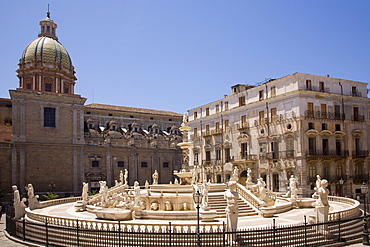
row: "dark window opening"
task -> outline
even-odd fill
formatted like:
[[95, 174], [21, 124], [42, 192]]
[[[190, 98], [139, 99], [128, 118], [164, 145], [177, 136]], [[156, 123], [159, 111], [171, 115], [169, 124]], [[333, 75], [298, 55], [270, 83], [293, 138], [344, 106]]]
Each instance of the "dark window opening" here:
[[163, 162], [163, 168], [169, 168], [169, 163], [167, 162]]
[[117, 167], [124, 167], [124, 161], [118, 161], [117, 163]]
[[147, 162], [141, 162], [141, 168], [147, 168], [148, 167]]
[[46, 108], [48, 107], [44, 108], [44, 127], [56, 127], [55, 114], [55, 108]]
[[94, 159], [91, 163], [91, 167], [98, 168], [99, 168], [99, 161], [95, 160]]

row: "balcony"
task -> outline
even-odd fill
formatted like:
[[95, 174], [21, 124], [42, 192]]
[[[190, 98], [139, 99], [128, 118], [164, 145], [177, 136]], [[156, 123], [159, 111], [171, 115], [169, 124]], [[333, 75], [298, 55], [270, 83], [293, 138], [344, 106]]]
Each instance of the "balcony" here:
[[363, 122], [365, 121], [365, 116], [363, 115], [353, 115], [352, 117], [352, 121], [356, 121]]
[[330, 93], [330, 88], [328, 87], [323, 87], [325, 88], [315, 86], [311, 86], [305, 89], [308, 91], [323, 92]]
[[245, 122], [241, 122], [240, 124], [237, 124], [237, 129], [241, 131], [243, 131], [249, 128], [249, 123]]
[[279, 152], [270, 152], [266, 154], [267, 159], [276, 159], [280, 158]]
[[340, 156], [341, 157], [345, 157], [349, 155], [349, 151], [347, 150], [312, 150], [312, 149], [305, 153], [306, 156], [321, 157], [319, 156], [323, 157], [336, 156], [336, 157]]
[[285, 151], [280, 151], [279, 153], [279, 157], [282, 158], [290, 158], [294, 157], [295, 151], [293, 150], [287, 150]]
[[352, 152], [352, 156], [355, 157], [365, 157], [369, 156], [369, 151], [367, 150], [353, 150]]
[[256, 161], [258, 158], [258, 156], [253, 154], [252, 155], [250, 154], [248, 155], [243, 155], [236, 157], [235, 156], [235, 160], [239, 160], [252, 161]]
[[222, 129], [214, 129], [216, 130], [211, 130], [211, 134], [214, 135], [219, 135], [223, 133]]
[[335, 113], [330, 112], [312, 111], [307, 110], [305, 113], [305, 118], [308, 119], [320, 119], [337, 120], [345, 120], [345, 114]]
[[211, 136], [211, 131], [205, 131], [202, 133], [202, 137], [206, 137]]
[[362, 92], [361, 92], [357, 90], [353, 91], [352, 91], [351, 95], [354, 97], [362, 97]]

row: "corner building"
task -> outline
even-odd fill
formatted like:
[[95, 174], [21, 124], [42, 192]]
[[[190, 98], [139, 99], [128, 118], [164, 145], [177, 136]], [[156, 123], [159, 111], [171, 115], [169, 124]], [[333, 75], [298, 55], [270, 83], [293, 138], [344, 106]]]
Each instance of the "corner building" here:
[[41, 31], [37, 38], [26, 47], [19, 62], [18, 77], [20, 86], [15, 90], [9, 90], [11, 99], [0, 99], [0, 159], [2, 166], [0, 174], [0, 189], [9, 192], [13, 183], [22, 189], [27, 183], [32, 183], [38, 192], [52, 191], [67, 195], [80, 193], [82, 182], [87, 181], [92, 188], [97, 188], [99, 180], [106, 180], [109, 186], [113, 186], [121, 170], [127, 169], [129, 173], [129, 185], [138, 180], [142, 186], [147, 179], [150, 183], [155, 169], [159, 174], [159, 182], [168, 182], [173, 179], [173, 170], [181, 167], [181, 151], [176, 146], [181, 140], [181, 134], [178, 129], [182, 119], [182, 114], [164, 111], [97, 104], [84, 105], [86, 98], [74, 93], [74, 87], [77, 80], [71, 58], [64, 47], [58, 40], [56, 33], [57, 26], [48, 14], [40, 23]]
[[231, 87], [232, 93], [219, 100], [188, 110], [190, 131], [189, 138], [194, 145], [190, 157], [194, 163], [204, 167], [208, 178], [215, 182], [228, 181], [232, 173], [232, 167], [237, 166], [239, 170], [239, 182], [245, 183], [248, 167], [252, 170], [254, 183], [260, 176], [266, 181], [268, 189], [278, 192], [286, 192], [290, 175], [297, 176], [299, 187], [299, 193], [306, 196], [312, 194], [317, 174], [328, 180], [331, 193], [351, 197], [356, 196], [360, 191], [361, 184], [369, 179], [369, 100], [367, 96], [367, 83], [315, 75], [296, 73], [278, 79], [272, 79], [258, 86], [244, 85], [236, 85]]

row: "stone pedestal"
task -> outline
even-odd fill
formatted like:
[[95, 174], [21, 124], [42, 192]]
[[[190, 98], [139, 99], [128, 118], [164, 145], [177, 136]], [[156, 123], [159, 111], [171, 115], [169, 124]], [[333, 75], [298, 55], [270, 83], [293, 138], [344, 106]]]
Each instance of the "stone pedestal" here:
[[[316, 209], [316, 222], [319, 223], [323, 223], [328, 221], [329, 210], [329, 206], [317, 206]], [[319, 225], [318, 228], [320, 233], [324, 234], [322, 235], [327, 235], [328, 233], [328, 225]]]
[[217, 215], [217, 211], [213, 210], [205, 210], [207, 211], [201, 210], [200, 213], [200, 217], [202, 222], [213, 222], [215, 218]]

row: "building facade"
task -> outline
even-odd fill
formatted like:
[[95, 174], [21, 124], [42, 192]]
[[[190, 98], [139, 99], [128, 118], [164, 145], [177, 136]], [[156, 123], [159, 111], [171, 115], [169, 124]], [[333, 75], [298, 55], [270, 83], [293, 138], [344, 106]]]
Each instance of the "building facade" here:
[[97, 104], [85, 105], [86, 98], [82, 97], [74, 92], [76, 81], [74, 66], [68, 53], [56, 36], [57, 25], [50, 18], [50, 13], [40, 23], [41, 30], [37, 38], [26, 47], [19, 62], [17, 73], [19, 84], [18, 88], [10, 91], [10, 99], [0, 99], [0, 159], [1, 163], [0, 176], [0, 190], [10, 191], [13, 183], [23, 189], [27, 183], [32, 183], [37, 191], [42, 192], [51, 191], [63, 194], [79, 194], [84, 181], [89, 182], [92, 188], [97, 188], [99, 180], [106, 180], [108, 186], [113, 186], [121, 170], [127, 169], [129, 173], [129, 185], [138, 180], [142, 186], [147, 179], [150, 183], [155, 169], [159, 174], [159, 182], [167, 183], [173, 179], [173, 170], [181, 168], [181, 151], [176, 144], [181, 141], [181, 134], [178, 129], [182, 119], [182, 114], [164, 111]]
[[271, 79], [258, 86], [238, 85], [231, 87], [232, 93], [217, 101], [192, 109], [188, 111], [190, 131], [189, 138], [194, 145], [191, 151], [190, 157], [195, 165], [202, 165], [207, 173], [208, 178], [216, 182], [227, 181], [230, 177], [232, 167], [237, 166], [239, 170], [239, 181], [244, 184], [247, 174], [247, 169], [251, 168], [254, 181], [259, 177], [264, 178], [269, 189], [278, 192], [286, 192], [289, 178], [292, 174], [298, 178], [300, 194], [305, 195], [311, 195], [315, 186], [316, 175], [329, 180], [331, 193], [352, 196], [359, 192], [360, 185], [369, 178], [369, 100], [367, 96], [367, 83], [299, 73], [295, 73], [278, 79]]

